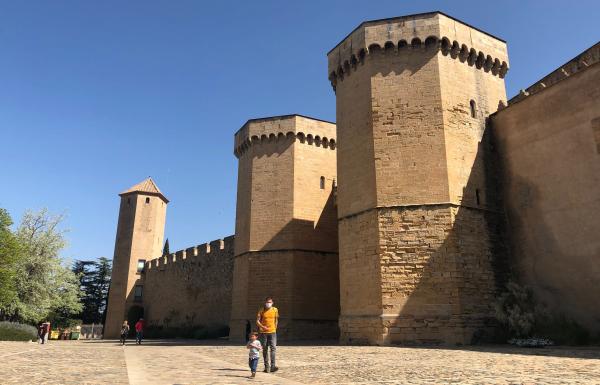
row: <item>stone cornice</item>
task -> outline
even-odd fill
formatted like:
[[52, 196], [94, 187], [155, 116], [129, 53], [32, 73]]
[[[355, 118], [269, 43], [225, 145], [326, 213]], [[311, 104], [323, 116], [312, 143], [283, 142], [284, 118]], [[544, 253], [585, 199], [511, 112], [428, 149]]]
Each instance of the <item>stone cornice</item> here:
[[346, 57], [339, 58], [337, 67], [332, 69], [330, 64], [329, 80], [335, 90], [338, 81], [342, 81], [345, 76], [349, 76], [352, 72], [357, 69], [372, 55], [381, 53], [391, 55], [408, 55], [428, 50], [433, 51], [440, 51], [444, 56], [448, 56], [468, 65], [484, 71], [500, 78], [504, 78], [508, 70], [508, 63], [505, 61], [469, 47], [465, 44], [460, 44], [457, 40], [452, 41], [446, 37], [439, 38], [435, 36], [429, 36], [423, 42], [419, 37], [414, 37], [409, 41], [402, 39], [397, 42], [389, 41], [385, 42], [383, 47], [378, 43], [372, 43], [366, 49], [362, 48], [356, 52], [349, 53]]
[[318, 135], [306, 134], [302, 132], [297, 132], [289, 131], [285, 133], [283, 132], [271, 133], [267, 136], [265, 133], [259, 137], [258, 135], [254, 135], [243, 141], [234, 148], [234, 154], [239, 158], [252, 146], [260, 145], [285, 140], [293, 141], [297, 140], [301, 143], [312, 145], [326, 149], [335, 150], [336, 146], [336, 142], [334, 138], [322, 137]]

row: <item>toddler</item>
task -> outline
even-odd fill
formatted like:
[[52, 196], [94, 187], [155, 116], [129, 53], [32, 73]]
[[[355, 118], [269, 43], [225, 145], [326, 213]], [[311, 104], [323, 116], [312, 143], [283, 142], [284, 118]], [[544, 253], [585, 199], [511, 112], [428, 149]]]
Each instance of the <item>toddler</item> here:
[[250, 338], [248, 343], [246, 347], [249, 349], [249, 364], [251, 371], [251, 378], [255, 378], [258, 363], [259, 359], [259, 353], [262, 349], [262, 345], [258, 339], [258, 333], [254, 332], [250, 334]]

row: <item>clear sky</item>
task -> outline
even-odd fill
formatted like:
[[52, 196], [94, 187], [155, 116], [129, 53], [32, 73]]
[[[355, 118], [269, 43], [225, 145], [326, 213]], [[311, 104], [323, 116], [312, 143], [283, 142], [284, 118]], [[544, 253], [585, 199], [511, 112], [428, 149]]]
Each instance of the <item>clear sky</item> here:
[[1, 1], [0, 6], [0, 203], [18, 222], [24, 210], [47, 207], [54, 212], [66, 212], [70, 246], [62, 255], [69, 258], [112, 258], [119, 201], [117, 194], [151, 175], [169, 200], [166, 231], [172, 251], [226, 236], [234, 232], [237, 162], [233, 154], [233, 134], [250, 118], [297, 113], [335, 121], [335, 98], [327, 78], [326, 53], [362, 21], [439, 10], [508, 41], [511, 68], [506, 79], [509, 98], [599, 40], [600, 36], [600, 1], [404, 1], [396, 0], [326, 1], [106, 1]]

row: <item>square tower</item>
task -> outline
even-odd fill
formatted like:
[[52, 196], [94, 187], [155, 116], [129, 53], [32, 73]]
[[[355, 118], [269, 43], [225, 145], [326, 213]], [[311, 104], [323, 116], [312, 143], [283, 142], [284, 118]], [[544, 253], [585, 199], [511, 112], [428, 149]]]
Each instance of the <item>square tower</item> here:
[[484, 138], [486, 117], [506, 102], [504, 76], [508, 68], [507, 49], [504, 41], [439, 12], [364, 22], [328, 53], [329, 77], [336, 94], [338, 153], [338, 204], [341, 314], [339, 321], [342, 341], [379, 344], [398, 343], [470, 343], [491, 325], [492, 305], [499, 277], [495, 262], [502, 257], [499, 224], [501, 220], [492, 185], [494, 178], [487, 170], [488, 147]]
[[141, 276], [145, 261], [159, 257], [162, 253], [166, 211], [168, 201], [150, 177], [120, 194], [121, 199], [112, 270], [111, 281], [108, 299], [106, 320], [104, 328], [104, 338], [119, 338], [121, 325], [127, 318], [129, 307], [142, 305], [143, 287]]
[[234, 340], [244, 340], [248, 321], [252, 330], [256, 329], [256, 315], [266, 296], [272, 296], [281, 316], [277, 333], [289, 339], [334, 338], [338, 337], [339, 294], [337, 240], [337, 220], [334, 196], [336, 175], [335, 124], [298, 115], [286, 115], [248, 121], [235, 135], [235, 155], [239, 158], [232, 306], [230, 338]]

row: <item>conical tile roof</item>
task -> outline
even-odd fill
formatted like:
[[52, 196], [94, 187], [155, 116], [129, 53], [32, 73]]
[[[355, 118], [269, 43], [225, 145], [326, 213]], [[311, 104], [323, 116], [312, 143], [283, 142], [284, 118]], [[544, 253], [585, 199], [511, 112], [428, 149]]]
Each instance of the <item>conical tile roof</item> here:
[[144, 193], [161, 197], [164, 201], [168, 203], [168, 199], [164, 196], [150, 176], [148, 178], [126, 190], [118, 195], [122, 196], [134, 193]]

